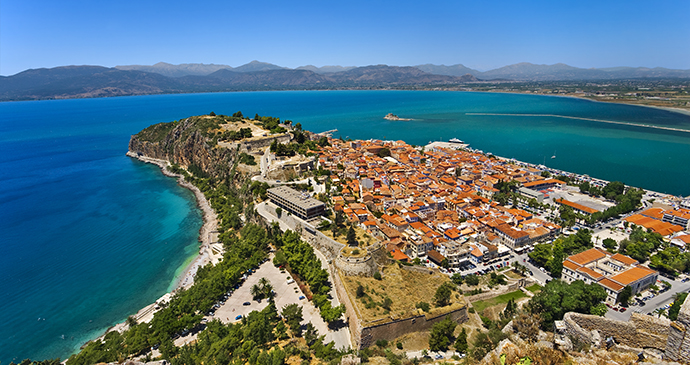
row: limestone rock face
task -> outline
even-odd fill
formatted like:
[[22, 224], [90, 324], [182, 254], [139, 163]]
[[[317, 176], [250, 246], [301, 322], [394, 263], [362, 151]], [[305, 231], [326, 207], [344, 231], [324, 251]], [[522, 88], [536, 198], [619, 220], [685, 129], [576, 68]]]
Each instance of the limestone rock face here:
[[195, 165], [216, 178], [227, 173], [236, 157], [236, 151], [214, 146], [213, 140], [206, 136], [205, 132], [199, 124], [200, 117], [192, 117], [176, 122], [158, 124], [147, 128], [141, 132], [131, 137], [129, 144], [129, 151], [141, 155], [152, 158], [166, 160], [173, 164], [177, 164], [187, 167], [191, 165]]

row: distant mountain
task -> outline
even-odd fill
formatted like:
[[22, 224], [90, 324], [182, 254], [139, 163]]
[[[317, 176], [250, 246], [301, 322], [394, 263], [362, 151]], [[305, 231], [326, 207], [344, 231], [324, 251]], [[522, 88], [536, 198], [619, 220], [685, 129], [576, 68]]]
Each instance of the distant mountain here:
[[227, 65], [206, 64], [198, 63], [188, 63], [176, 65], [163, 62], [159, 62], [152, 66], [142, 65], [133, 65], [115, 66], [116, 69], [123, 70], [133, 70], [156, 73], [170, 77], [179, 77], [191, 75], [203, 76], [208, 75], [221, 69], [232, 69], [232, 67]]
[[[474, 76], [466, 75], [461, 77], [429, 74], [413, 67], [395, 67], [382, 65], [354, 68], [346, 71], [320, 74], [309, 70], [275, 69], [276, 65], [255, 62], [234, 69], [224, 68], [207, 75], [189, 75], [178, 77], [168, 77], [157, 73], [96, 66], [71, 66], [48, 69], [31, 69], [15, 75], [0, 78], [0, 101], [92, 97], [169, 93], [255, 90], [362, 88], [408, 85], [455, 85], [478, 80]], [[249, 71], [252, 67], [260, 71]]]
[[319, 74], [332, 73], [346, 71], [355, 68], [355, 66], [345, 66], [347, 67], [339, 66], [326, 66], [318, 67], [311, 65], [305, 65], [307, 66], [302, 66], [295, 68], [298, 69], [307, 70], [312, 71]]
[[425, 72], [414, 67], [404, 67], [381, 65], [359, 67], [346, 71], [327, 75], [339, 84], [358, 86], [389, 85], [430, 84], [454, 84], [466, 82], [477, 81], [475, 77], [471, 75], [466, 75], [462, 77], [449, 76], [445, 75], [435, 75]]
[[254, 60], [249, 63], [235, 68], [233, 71], [238, 72], [249, 72], [262, 71], [275, 70], [286, 69], [283, 67], [272, 64], [258, 61]]
[[481, 75], [480, 71], [465, 67], [464, 65], [460, 64], [453, 65], [449, 66], [441, 65], [425, 64], [423, 65], [419, 65], [415, 67], [425, 72], [433, 74], [441, 75], [458, 76], [462, 76], [468, 74], [475, 76]]
[[651, 78], [690, 78], [690, 70], [675, 70], [663, 68], [621, 67], [594, 69], [583, 69], [563, 64], [539, 65], [528, 63], [519, 63], [484, 72], [471, 69], [459, 64], [450, 66], [429, 64], [412, 67], [377, 65], [358, 67], [326, 66], [322, 67], [307, 66], [291, 69], [264, 62], [253, 61], [236, 68], [224, 65], [206, 64], [189, 64], [173, 65], [161, 62], [151, 66], [130, 65], [111, 68], [96, 66], [67, 66], [48, 69], [32, 69], [10, 76], [0, 76], [0, 101], [93, 97], [170, 93], [260, 90], [365, 88], [444, 85], [451, 86], [480, 81], [503, 80], [522, 81], [597, 80]]
[[585, 80], [627, 79], [636, 78], [675, 78], [677, 77], [686, 78], [690, 77], [690, 70], [674, 70], [662, 68], [643, 68], [621, 67], [597, 69], [593, 68], [587, 69], [573, 67], [565, 64], [559, 63], [552, 65], [539, 65], [528, 63], [519, 63], [480, 73], [475, 76], [487, 80], [498, 79], [521, 80], [540, 81]]
[[170, 93], [181, 91], [174, 79], [154, 73], [149, 73], [138, 71], [121, 70], [96, 66], [66, 66], [49, 69], [31, 69], [12, 76], [0, 78], [0, 101], [19, 100], [52, 99], [98, 97], [151, 94], [166, 92]]

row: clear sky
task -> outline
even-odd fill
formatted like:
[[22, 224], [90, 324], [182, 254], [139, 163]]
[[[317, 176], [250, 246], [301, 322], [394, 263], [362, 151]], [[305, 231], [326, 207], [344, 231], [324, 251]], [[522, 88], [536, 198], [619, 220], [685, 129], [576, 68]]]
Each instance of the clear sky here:
[[117, 65], [167, 63], [212, 63], [238, 66], [256, 59], [292, 68], [310, 64], [318, 66], [330, 65], [359, 66], [378, 64], [398, 65], [439, 64], [462, 64], [482, 71], [520, 62], [543, 64], [565, 63], [577, 67], [645, 66], [690, 69], [690, 0], [562, 1], [480, 1], [413, 1], [403, 0], [294, 1], [232, 0], [219, 1], [75, 0], [0, 0], [0, 75], [11, 75], [26, 69], [67, 65], [99, 65], [111, 67]]

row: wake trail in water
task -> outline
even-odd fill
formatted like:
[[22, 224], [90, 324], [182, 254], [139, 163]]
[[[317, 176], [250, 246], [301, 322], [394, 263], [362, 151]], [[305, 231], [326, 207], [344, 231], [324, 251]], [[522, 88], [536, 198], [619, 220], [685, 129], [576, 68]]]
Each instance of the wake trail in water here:
[[613, 121], [596, 119], [579, 117], [550, 114], [523, 114], [501, 113], [465, 113], [465, 115], [480, 116], [503, 116], [526, 117], [549, 117], [569, 119], [581, 120], [597, 122], [602, 123], [615, 124], [647, 128], [675, 131], [681, 132], [690, 133], [690, 130], [677, 128], [658, 126], [653, 125]]

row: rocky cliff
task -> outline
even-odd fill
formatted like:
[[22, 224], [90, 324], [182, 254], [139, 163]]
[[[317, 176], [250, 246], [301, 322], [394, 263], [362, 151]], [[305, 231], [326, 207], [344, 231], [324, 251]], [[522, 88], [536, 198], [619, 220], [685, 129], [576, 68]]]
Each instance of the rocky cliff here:
[[138, 155], [158, 159], [162, 159], [189, 169], [192, 166], [197, 166], [202, 171], [214, 177], [225, 177], [236, 160], [237, 152], [224, 148], [218, 147], [216, 133], [219, 129], [221, 124], [225, 121], [223, 116], [196, 116], [173, 122], [155, 124], [132, 136], [129, 143], [129, 151]]

